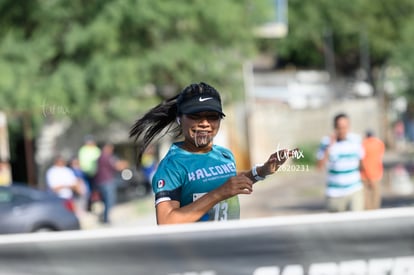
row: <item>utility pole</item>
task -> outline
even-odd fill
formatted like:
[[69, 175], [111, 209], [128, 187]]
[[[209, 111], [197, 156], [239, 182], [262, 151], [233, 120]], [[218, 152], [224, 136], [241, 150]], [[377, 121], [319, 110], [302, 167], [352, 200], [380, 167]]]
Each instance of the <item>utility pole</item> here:
[[360, 65], [363, 70], [365, 74], [365, 79], [362, 79], [372, 85], [371, 71], [370, 60], [370, 53], [368, 36], [366, 30], [363, 29], [360, 33], [360, 39], [359, 37], [360, 45]]
[[335, 57], [334, 42], [333, 35], [332, 31], [330, 27], [326, 27], [324, 30], [323, 34], [324, 48], [325, 68], [327, 72], [329, 72], [331, 78], [334, 79], [336, 78]]
[[25, 112], [23, 114], [22, 112], [23, 128], [24, 141], [25, 153], [26, 165], [27, 173], [28, 185], [32, 186], [36, 186], [35, 173], [34, 159], [33, 146], [33, 134], [31, 120], [29, 113]]

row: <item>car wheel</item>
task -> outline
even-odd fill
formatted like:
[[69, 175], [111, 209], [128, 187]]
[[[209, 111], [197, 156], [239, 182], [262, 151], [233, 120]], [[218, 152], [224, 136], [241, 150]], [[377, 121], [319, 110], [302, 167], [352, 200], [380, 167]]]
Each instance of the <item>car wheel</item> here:
[[31, 232], [35, 233], [39, 233], [48, 232], [56, 231], [56, 230], [48, 226], [43, 226], [41, 227], [36, 228]]

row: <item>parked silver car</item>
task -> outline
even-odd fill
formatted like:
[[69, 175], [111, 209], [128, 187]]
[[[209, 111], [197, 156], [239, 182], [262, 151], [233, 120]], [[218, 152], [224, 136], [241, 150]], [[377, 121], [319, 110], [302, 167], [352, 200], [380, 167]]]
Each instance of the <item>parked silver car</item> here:
[[0, 186], [0, 234], [27, 233], [33, 232], [50, 231], [75, 230], [80, 229], [80, 223], [74, 212], [74, 205], [73, 201], [63, 199], [50, 192], [40, 190], [21, 184], [13, 184], [9, 186]]

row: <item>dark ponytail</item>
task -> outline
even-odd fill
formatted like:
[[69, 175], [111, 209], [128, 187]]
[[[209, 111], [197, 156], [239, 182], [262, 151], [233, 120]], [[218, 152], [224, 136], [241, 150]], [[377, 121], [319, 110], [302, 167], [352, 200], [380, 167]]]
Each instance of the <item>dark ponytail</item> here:
[[[131, 128], [129, 134], [129, 138], [134, 138], [137, 145], [138, 145], [137, 160], [138, 164], [141, 163], [142, 156], [146, 149], [150, 144], [156, 137], [160, 138], [169, 132], [173, 132], [176, 138], [181, 134], [181, 129], [179, 126], [172, 124], [176, 121], [177, 111], [177, 99], [178, 95], [173, 97], [164, 101], [150, 110], [142, 117], [135, 122]], [[164, 133], [163, 130], [168, 127], [168, 128]]]

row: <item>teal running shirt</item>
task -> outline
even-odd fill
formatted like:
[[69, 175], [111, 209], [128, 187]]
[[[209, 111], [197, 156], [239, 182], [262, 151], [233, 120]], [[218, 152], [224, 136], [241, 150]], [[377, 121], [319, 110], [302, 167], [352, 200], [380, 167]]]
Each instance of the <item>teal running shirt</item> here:
[[[237, 175], [234, 157], [231, 151], [223, 147], [217, 145], [213, 145], [212, 150], [206, 153], [191, 153], [180, 148], [182, 142], [172, 144], [165, 157], [160, 163], [152, 181], [152, 187], [155, 194], [155, 203], [156, 205], [163, 201], [174, 200], [179, 201], [181, 207], [189, 204], [196, 200], [205, 194], [215, 189], [223, 184], [231, 177]], [[216, 221], [236, 219], [240, 219], [240, 209], [238, 197], [234, 196], [217, 204], [198, 221]]]

